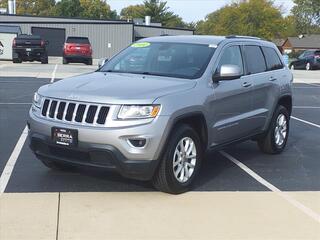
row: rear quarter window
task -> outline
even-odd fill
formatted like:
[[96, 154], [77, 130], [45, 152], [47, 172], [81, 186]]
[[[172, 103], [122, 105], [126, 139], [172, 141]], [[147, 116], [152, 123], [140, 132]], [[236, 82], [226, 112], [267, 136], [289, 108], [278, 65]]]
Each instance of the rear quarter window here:
[[277, 53], [273, 48], [267, 47], [262, 47], [265, 57], [268, 71], [269, 70], [273, 70], [282, 69], [283, 67], [283, 65], [280, 59], [278, 54]]
[[72, 43], [85, 44], [90, 44], [89, 39], [84, 37], [68, 37], [66, 42], [68, 43]]
[[247, 73], [250, 74], [254, 74], [267, 71], [266, 70], [266, 64], [265, 59], [260, 47], [258, 46], [245, 46], [243, 47], [244, 51], [244, 55], [246, 63], [247, 69]]

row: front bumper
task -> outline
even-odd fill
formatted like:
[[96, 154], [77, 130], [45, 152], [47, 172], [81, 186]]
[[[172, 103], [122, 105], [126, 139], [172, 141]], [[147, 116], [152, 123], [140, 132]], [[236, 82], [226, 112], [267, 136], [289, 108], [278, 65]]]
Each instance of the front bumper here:
[[119, 150], [110, 145], [93, 144], [85, 143], [79, 143], [79, 147], [76, 148], [62, 147], [55, 144], [48, 138], [42, 135], [36, 134], [29, 134], [29, 145], [31, 149], [38, 158], [41, 159], [53, 161], [69, 165], [99, 168], [117, 172], [123, 176], [123, 177], [140, 180], [151, 180], [158, 165], [158, 160], [146, 160], [142, 161], [138, 160], [127, 160]]
[[[46, 158], [75, 165], [80, 165], [105, 168], [105, 169], [114, 170], [126, 177], [143, 180], [151, 179], [158, 164], [158, 160], [167, 135], [168, 116], [159, 116], [150, 123], [127, 127], [107, 127], [79, 126], [53, 121], [35, 116], [31, 109], [29, 113], [29, 131], [30, 147], [38, 158]], [[78, 129], [78, 144], [76, 148], [65, 147], [57, 145], [52, 141], [51, 134], [52, 127], [74, 129]], [[148, 140], [144, 148], [136, 148], [129, 144], [127, 138], [137, 138], [143, 136]]]

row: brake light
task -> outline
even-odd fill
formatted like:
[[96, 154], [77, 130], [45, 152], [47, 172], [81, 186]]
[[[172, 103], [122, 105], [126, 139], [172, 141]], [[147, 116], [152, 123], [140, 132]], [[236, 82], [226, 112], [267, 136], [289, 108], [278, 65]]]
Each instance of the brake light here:
[[16, 39], [13, 39], [12, 47], [16, 47]]

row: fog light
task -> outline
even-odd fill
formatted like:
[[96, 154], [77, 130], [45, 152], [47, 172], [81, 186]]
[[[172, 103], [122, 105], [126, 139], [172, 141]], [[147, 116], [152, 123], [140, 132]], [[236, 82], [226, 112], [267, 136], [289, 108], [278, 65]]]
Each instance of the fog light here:
[[128, 139], [129, 144], [134, 147], [139, 148], [141, 148], [145, 146], [146, 144], [146, 139], [140, 138], [138, 139]]

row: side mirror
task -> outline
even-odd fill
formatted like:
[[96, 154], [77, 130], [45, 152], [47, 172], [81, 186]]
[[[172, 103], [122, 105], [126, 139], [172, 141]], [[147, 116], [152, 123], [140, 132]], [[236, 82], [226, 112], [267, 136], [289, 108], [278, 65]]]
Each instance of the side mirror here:
[[216, 82], [223, 80], [232, 80], [240, 78], [242, 75], [242, 71], [239, 66], [230, 64], [225, 64], [227, 65], [222, 65], [220, 69], [220, 73], [217, 73], [213, 75], [213, 81]]
[[101, 58], [98, 63], [98, 67], [100, 68], [105, 65], [106, 62], [108, 62], [108, 58]]

